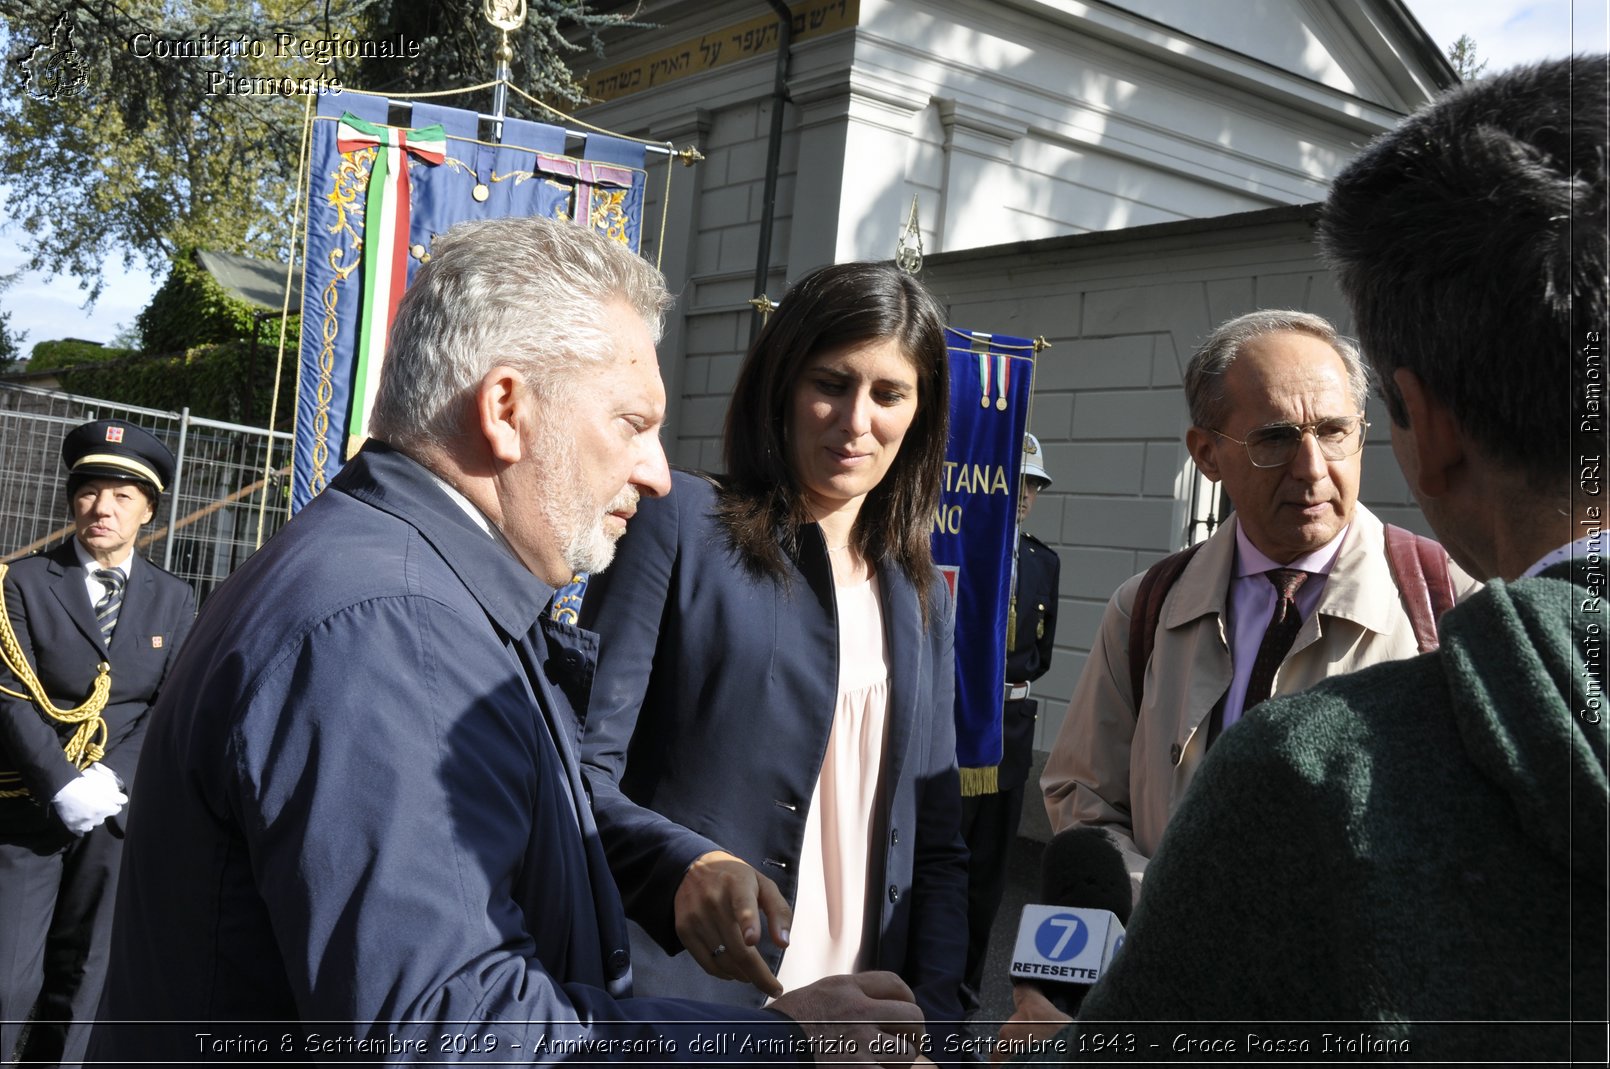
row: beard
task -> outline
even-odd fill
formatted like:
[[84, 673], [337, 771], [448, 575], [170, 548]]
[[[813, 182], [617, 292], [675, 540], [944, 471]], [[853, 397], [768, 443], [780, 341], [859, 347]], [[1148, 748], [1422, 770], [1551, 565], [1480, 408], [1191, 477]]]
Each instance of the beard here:
[[575, 527], [566, 532], [564, 546], [565, 558], [572, 571], [592, 573], [603, 571], [613, 561], [618, 535], [606, 528], [603, 521], [605, 515], [622, 510], [635, 510], [640, 495], [636, 488], [628, 485], [600, 511], [594, 511], [586, 517], [578, 516]]
[[635, 509], [640, 495], [635, 487], [628, 485], [601, 509], [585, 495], [574, 440], [562, 433], [542, 434], [541, 454], [547, 458], [543, 466], [545, 474], [539, 493], [541, 511], [549, 529], [559, 541], [566, 564], [572, 573], [589, 573], [603, 571], [614, 560], [616, 535], [604, 526], [604, 517], [614, 511]]

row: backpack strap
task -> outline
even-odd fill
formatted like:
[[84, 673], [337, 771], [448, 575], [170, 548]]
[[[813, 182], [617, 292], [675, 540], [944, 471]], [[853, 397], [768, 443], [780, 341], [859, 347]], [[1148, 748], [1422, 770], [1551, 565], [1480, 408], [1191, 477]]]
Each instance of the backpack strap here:
[[1387, 558], [1403, 604], [1409, 617], [1421, 654], [1439, 648], [1437, 621], [1456, 601], [1447, 555], [1439, 543], [1394, 525], [1385, 525], [1385, 539]]
[[1143, 695], [1145, 671], [1155, 645], [1155, 633], [1159, 625], [1162, 608], [1169, 592], [1192, 557], [1202, 544], [1198, 542], [1157, 562], [1148, 569], [1142, 578], [1131, 611], [1129, 643], [1130, 672], [1134, 710], [1138, 716]]
[[[1445, 550], [1437, 542], [1391, 524], [1384, 527], [1388, 562], [1412, 626], [1421, 653], [1438, 649], [1437, 621], [1457, 600]], [[1129, 643], [1130, 676], [1133, 701], [1137, 716], [1143, 698], [1145, 672], [1155, 645], [1156, 632], [1167, 595], [1202, 542], [1196, 543], [1153, 564], [1142, 577], [1131, 611]]]

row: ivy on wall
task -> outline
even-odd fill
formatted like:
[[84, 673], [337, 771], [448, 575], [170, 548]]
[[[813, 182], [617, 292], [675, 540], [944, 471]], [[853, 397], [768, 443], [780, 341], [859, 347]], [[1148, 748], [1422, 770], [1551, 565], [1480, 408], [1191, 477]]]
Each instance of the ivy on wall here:
[[[135, 321], [143, 351], [148, 353], [177, 352], [205, 343], [230, 341], [249, 337], [253, 328], [253, 307], [232, 295], [215, 281], [200, 265], [193, 249], [187, 249], [174, 259], [167, 279]], [[278, 315], [273, 317], [277, 335]]]
[[[192, 415], [254, 426], [268, 426], [272, 399], [276, 343], [259, 342], [254, 358], [249, 340], [199, 344], [174, 355], [137, 355], [109, 362], [85, 362], [62, 370], [58, 376], [63, 389], [71, 393], [102, 398], [136, 406], [172, 410], [189, 407]], [[295, 365], [293, 348], [283, 372], [277, 422], [282, 428], [290, 425], [294, 399]], [[294, 321], [290, 337], [296, 338]]]
[[133, 349], [104, 346], [98, 343], [76, 339], [64, 339], [39, 342], [31, 350], [30, 365], [39, 368], [63, 368], [72, 366], [101, 364], [121, 360], [137, 352]]

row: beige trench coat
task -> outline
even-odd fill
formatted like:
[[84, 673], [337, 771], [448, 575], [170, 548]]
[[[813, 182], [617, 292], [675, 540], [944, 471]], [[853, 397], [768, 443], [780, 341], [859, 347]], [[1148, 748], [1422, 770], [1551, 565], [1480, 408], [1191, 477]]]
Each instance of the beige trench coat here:
[[[1145, 674], [1144, 707], [1136, 718], [1129, 669], [1130, 614], [1141, 576], [1124, 581], [1110, 600], [1040, 783], [1054, 830], [1080, 825], [1105, 827], [1118, 836], [1138, 896], [1145, 867], [1205, 753], [1209, 714], [1232, 680], [1226, 608], [1235, 559], [1235, 520], [1233, 516], [1195, 554], [1169, 593], [1162, 610], [1154, 650]], [[1384, 524], [1359, 504], [1316, 610], [1304, 622], [1273, 683], [1275, 696], [1303, 690], [1328, 677], [1417, 654], [1417, 642], [1385, 558]], [[1451, 564], [1457, 598], [1462, 599], [1480, 585]]]

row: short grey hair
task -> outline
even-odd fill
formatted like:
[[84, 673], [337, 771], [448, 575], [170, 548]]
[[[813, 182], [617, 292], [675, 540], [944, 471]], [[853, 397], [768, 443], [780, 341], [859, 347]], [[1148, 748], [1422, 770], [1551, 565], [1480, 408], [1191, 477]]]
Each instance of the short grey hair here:
[[1205, 430], [1218, 430], [1228, 416], [1222, 377], [1248, 342], [1268, 334], [1286, 332], [1310, 335], [1328, 344], [1342, 360], [1347, 372], [1349, 389], [1359, 412], [1364, 412], [1370, 385], [1368, 372], [1355, 345], [1337, 332], [1331, 323], [1322, 316], [1296, 310], [1259, 310], [1230, 319], [1215, 329], [1196, 351], [1186, 368], [1184, 386], [1192, 423]]
[[570, 223], [533, 216], [460, 223], [435, 240], [428, 261], [421, 267], [398, 307], [368, 428], [370, 435], [397, 446], [442, 447], [465, 431], [467, 397], [492, 367], [503, 364], [519, 369], [538, 396], [554, 401], [582, 382], [581, 372], [611, 358], [602, 305], [621, 299], [641, 316], [657, 344], [665, 311], [672, 302], [660, 273], [639, 256], [596, 232]]

